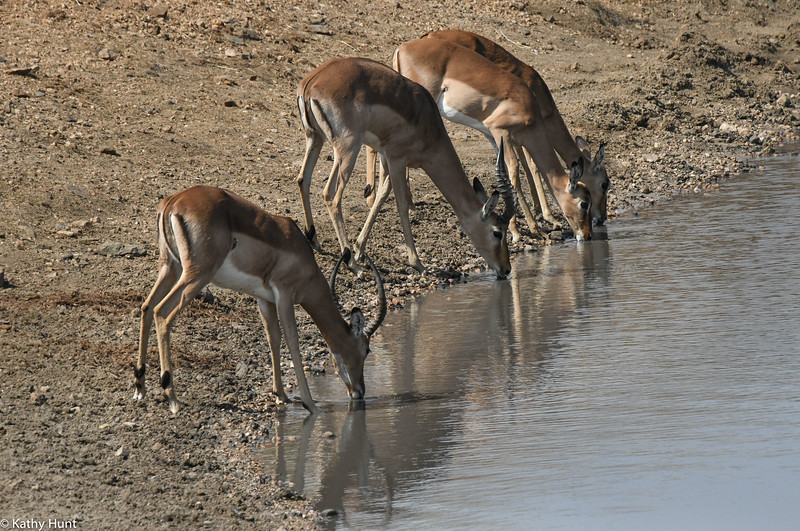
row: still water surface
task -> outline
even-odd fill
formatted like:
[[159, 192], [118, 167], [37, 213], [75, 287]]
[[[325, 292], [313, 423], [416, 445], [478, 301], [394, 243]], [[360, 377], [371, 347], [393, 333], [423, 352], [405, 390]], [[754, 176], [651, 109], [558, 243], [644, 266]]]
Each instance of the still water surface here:
[[505, 282], [484, 278], [436, 292], [390, 314], [373, 344], [366, 368], [367, 399], [363, 410], [350, 411], [342, 382], [334, 375], [311, 378], [312, 393], [324, 404], [323, 414], [307, 418], [301, 408], [291, 408], [276, 431], [284, 440], [259, 455], [269, 470], [318, 503], [318, 507], [338, 509], [339, 515], [328, 520], [331, 529], [796, 529], [800, 518], [800, 258], [797, 233], [800, 228], [800, 160], [789, 158], [769, 160], [767, 170], [725, 183], [719, 192], [676, 199], [608, 224], [607, 239], [568, 243], [515, 259], [513, 276]]

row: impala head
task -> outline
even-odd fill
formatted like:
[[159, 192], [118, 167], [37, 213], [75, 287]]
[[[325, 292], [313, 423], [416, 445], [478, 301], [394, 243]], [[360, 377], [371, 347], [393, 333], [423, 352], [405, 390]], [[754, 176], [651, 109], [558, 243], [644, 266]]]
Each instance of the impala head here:
[[[484, 257], [500, 279], [507, 277], [511, 270], [509, 252], [506, 237], [509, 221], [516, 211], [517, 200], [515, 191], [511, 183], [504, 160], [503, 140], [501, 139], [495, 170], [495, 176], [497, 189], [490, 197], [476, 177], [473, 181], [473, 188], [479, 199], [484, 203], [477, 219], [472, 227], [467, 227], [466, 220], [462, 221], [462, 225], [471, 238], [479, 252]], [[501, 198], [503, 202], [503, 208], [500, 213], [496, 209]]]
[[593, 159], [588, 143], [582, 137], [578, 136], [575, 140], [585, 159], [591, 161], [585, 171], [582, 180], [586, 185], [590, 192], [592, 199], [591, 210], [593, 224], [600, 226], [604, 225], [607, 218], [607, 201], [610, 182], [604, 165], [605, 149], [605, 144], [602, 143]]
[[[365, 396], [364, 365], [366, 358], [370, 351], [369, 347], [371, 337], [385, 318], [387, 310], [386, 298], [382, 279], [376, 267], [370, 257], [365, 254], [375, 277], [378, 294], [378, 314], [370, 323], [365, 323], [365, 316], [357, 306], [351, 309], [348, 325], [352, 342], [347, 342], [352, 345], [349, 350], [340, 352], [331, 351], [336, 371], [345, 383], [350, 397], [357, 400], [361, 399]], [[330, 286], [335, 302], [339, 304], [335, 287], [337, 275], [342, 262], [349, 262], [351, 253], [347, 248], [337, 262], [330, 279]]]
[[575, 234], [577, 241], [592, 239], [592, 226], [590, 214], [591, 210], [591, 195], [586, 185], [581, 180], [584, 173], [584, 161], [582, 157], [571, 165], [569, 176], [569, 180], [564, 190], [555, 189], [554, 191], [558, 197], [558, 201], [566, 218]]

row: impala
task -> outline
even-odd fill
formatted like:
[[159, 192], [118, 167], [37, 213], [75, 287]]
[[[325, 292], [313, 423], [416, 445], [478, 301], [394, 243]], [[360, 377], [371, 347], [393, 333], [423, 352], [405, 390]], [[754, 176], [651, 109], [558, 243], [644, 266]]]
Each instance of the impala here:
[[281, 327], [290, 351], [303, 406], [311, 412], [317, 411], [304, 374], [293, 305], [298, 304], [306, 310], [320, 331], [332, 354], [335, 366], [352, 399], [362, 399], [365, 391], [363, 369], [371, 337], [386, 315], [386, 300], [381, 278], [375, 266], [370, 262], [376, 281], [379, 299], [378, 315], [368, 325], [361, 310], [353, 307], [348, 324], [341, 315], [335, 295], [335, 277], [341, 262], [348, 259], [347, 252], [340, 258], [333, 273], [329, 287], [302, 232], [290, 218], [269, 214], [251, 202], [231, 192], [215, 187], [195, 186], [164, 198], [158, 206], [159, 271], [157, 280], [142, 307], [138, 360], [134, 368], [136, 400], [145, 397], [145, 360], [151, 327], [155, 320], [161, 368], [160, 383], [169, 401], [171, 412], [177, 413], [180, 406], [175, 393], [170, 348], [170, 329], [177, 314], [209, 283], [255, 297], [267, 335], [273, 370], [273, 391], [279, 403], [289, 402], [281, 381], [280, 362]]
[[[334, 158], [333, 167], [324, 189], [324, 199], [342, 249], [350, 247], [345, 230], [341, 207], [342, 197], [362, 144], [366, 144], [381, 154], [382, 170], [388, 177], [381, 180], [381, 187], [356, 242], [352, 266], [364, 251], [371, 228], [383, 203], [393, 187], [403, 231], [409, 265], [420, 271], [425, 270], [416, 252], [408, 214], [411, 193], [405, 177], [406, 167], [422, 167], [454, 210], [463, 230], [499, 278], [503, 278], [511, 271], [506, 236], [508, 222], [515, 210], [515, 198], [504, 163], [496, 176], [502, 194], [495, 192], [488, 198], [477, 177], [471, 186], [447, 133], [435, 103], [429, 92], [381, 63], [361, 58], [339, 58], [329, 60], [311, 72], [299, 83], [297, 101], [306, 141], [305, 157], [297, 180], [304, 206], [306, 235], [315, 247], [319, 246], [312, 215], [309, 195], [313, 171], [325, 139], [333, 145]], [[502, 195], [504, 205], [503, 212], [494, 212]]]
[[[426, 88], [434, 98], [442, 115], [452, 121], [478, 129], [488, 138], [496, 150], [501, 138], [505, 139], [507, 169], [516, 188], [518, 170], [516, 154], [524, 148], [530, 153], [538, 169], [545, 175], [562, 210], [578, 240], [591, 238], [591, 221], [590, 216], [591, 196], [586, 186], [580, 182], [584, 168], [584, 161], [582, 157], [572, 164], [568, 175], [564, 170], [548, 137], [537, 103], [530, 90], [521, 79], [495, 65], [484, 57], [462, 46], [434, 38], [424, 38], [402, 44], [394, 53], [393, 63], [395, 70]], [[519, 201], [531, 226], [535, 228], [535, 220], [524, 201]], [[515, 239], [520, 238], [512, 221], [510, 228]]]
[[[466, 47], [485, 57], [499, 67], [517, 76], [527, 85], [534, 95], [542, 116], [542, 124], [555, 150], [564, 161], [570, 164], [582, 157], [591, 162], [584, 170], [581, 180], [589, 189], [592, 200], [591, 210], [593, 222], [598, 225], [603, 225], [607, 218], [607, 200], [610, 181], [604, 166], [605, 148], [601, 145], [593, 159], [587, 142], [580, 136], [573, 138], [566, 125], [545, 82], [535, 69], [521, 61], [501, 46], [489, 39], [480, 35], [462, 30], [451, 29], [427, 33], [424, 37], [440, 39]], [[537, 177], [535, 184], [545, 219], [554, 221], [549, 211], [540, 181]]]

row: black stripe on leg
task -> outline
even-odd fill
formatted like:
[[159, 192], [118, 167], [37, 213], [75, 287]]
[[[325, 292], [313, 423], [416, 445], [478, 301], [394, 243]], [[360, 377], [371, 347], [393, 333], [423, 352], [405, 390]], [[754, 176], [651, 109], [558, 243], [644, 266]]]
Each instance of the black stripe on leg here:
[[161, 379], [161, 386], [164, 390], [165, 389], [170, 386], [170, 385], [172, 381], [171, 372], [167, 371], [162, 374]]
[[138, 368], [135, 366], [133, 367], [134, 373], [134, 375], [137, 380], [142, 378], [145, 374], [146, 364], [143, 364], [142, 367]]
[[316, 234], [316, 230], [315, 226], [312, 225], [305, 233], [305, 235], [308, 241], [312, 241]]

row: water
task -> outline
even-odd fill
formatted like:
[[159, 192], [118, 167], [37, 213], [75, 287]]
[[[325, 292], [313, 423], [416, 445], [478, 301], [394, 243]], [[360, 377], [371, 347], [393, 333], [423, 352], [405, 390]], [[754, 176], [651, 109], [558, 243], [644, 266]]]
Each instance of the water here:
[[277, 430], [282, 443], [268, 447], [260, 457], [274, 474], [317, 502], [320, 509], [335, 508], [340, 514], [328, 520], [331, 529], [794, 529], [800, 519], [800, 262], [796, 232], [800, 223], [799, 160], [789, 158], [770, 160], [766, 171], [724, 184], [720, 192], [681, 198], [610, 223], [605, 240], [566, 244], [515, 259], [513, 277], [503, 282], [487, 278], [436, 292], [389, 316], [373, 343], [366, 370], [367, 398], [364, 409], [349, 411], [343, 384], [334, 375], [311, 378], [312, 393], [324, 404], [323, 414], [307, 418], [300, 407], [290, 409]]

